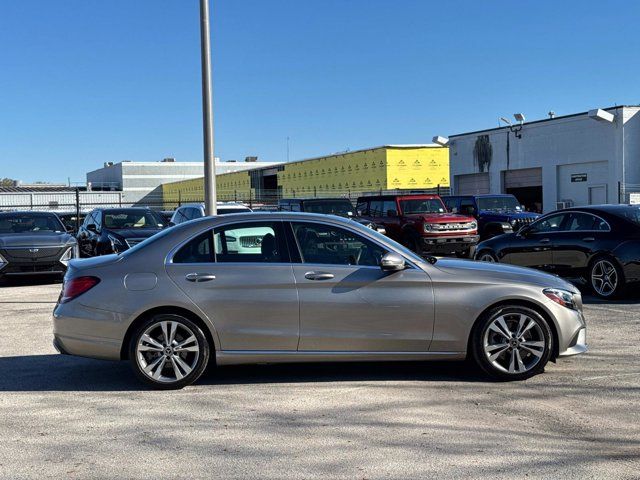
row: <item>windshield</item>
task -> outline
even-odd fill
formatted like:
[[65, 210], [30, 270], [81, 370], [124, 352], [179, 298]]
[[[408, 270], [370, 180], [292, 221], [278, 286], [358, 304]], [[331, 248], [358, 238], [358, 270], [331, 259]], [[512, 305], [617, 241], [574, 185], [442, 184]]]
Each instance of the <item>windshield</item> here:
[[164, 221], [152, 211], [142, 210], [109, 210], [104, 213], [104, 227], [108, 229], [127, 229], [150, 228], [156, 229], [165, 227]]
[[64, 232], [65, 228], [58, 218], [52, 214], [29, 214], [12, 213], [0, 215], [0, 234], [48, 233], [54, 232], [57, 233]]
[[407, 215], [410, 214], [435, 213], [445, 213], [445, 207], [440, 199], [430, 198], [432, 199], [412, 199], [400, 200], [400, 204], [403, 214]]
[[251, 212], [251, 209], [244, 207], [226, 208], [222, 208], [218, 207], [217, 210], [217, 214], [220, 215], [230, 214], [237, 213], [242, 213]]
[[346, 200], [337, 200], [333, 201], [305, 202], [304, 209], [306, 212], [326, 214], [332, 214], [344, 216], [351, 216], [353, 213], [353, 207], [350, 201]]
[[480, 210], [501, 211], [520, 211], [521, 207], [516, 198], [512, 196], [497, 196], [493, 197], [482, 197], [477, 199], [477, 203]]

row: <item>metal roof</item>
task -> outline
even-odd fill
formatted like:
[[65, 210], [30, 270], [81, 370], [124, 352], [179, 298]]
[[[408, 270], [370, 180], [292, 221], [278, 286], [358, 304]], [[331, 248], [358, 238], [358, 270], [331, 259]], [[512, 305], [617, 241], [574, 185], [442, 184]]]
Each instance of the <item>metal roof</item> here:
[[[555, 116], [552, 118], [546, 118], [523, 123], [524, 126], [537, 124], [575, 117], [587, 115], [588, 111], [560, 116]], [[472, 131], [453, 135], [449, 135], [449, 139], [468, 135], [472, 135], [497, 131], [503, 131], [510, 128], [507, 126], [502, 126], [487, 129]], [[601, 109], [606, 111], [615, 110], [622, 108], [636, 108], [640, 107], [639, 105], [620, 105], [618, 106], [609, 107]]]

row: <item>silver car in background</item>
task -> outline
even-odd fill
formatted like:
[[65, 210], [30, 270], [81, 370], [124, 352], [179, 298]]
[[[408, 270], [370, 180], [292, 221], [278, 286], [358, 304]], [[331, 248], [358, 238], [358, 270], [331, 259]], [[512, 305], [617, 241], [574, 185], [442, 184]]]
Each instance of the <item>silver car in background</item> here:
[[586, 330], [579, 290], [560, 278], [526, 268], [450, 259], [422, 259], [394, 241], [351, 220], [333, 216], [299, 213], [246, 213], [202, 218], [167, 229], [122, 254], [72, 261], [64, 281], [63, 291], [53, 313], [54, 344], [61, 353], [113, 360], [129, 360], [137, 377], [156, 388], [180, 388], [197, 380], [211, 360], [218, 365], [287, 362], [348, 361], [462, 360], [470, 356], [489, 376], [503, 380], [522, 380], [541, 372], [550, 359], [586, 352]]

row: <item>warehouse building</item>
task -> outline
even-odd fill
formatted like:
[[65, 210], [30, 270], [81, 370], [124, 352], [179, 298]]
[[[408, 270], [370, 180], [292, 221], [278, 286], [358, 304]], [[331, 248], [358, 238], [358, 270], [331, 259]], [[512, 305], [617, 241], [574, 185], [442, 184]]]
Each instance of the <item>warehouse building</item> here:
[[[162, 184], [188, 179], [202, 178], [204, 174], [204, 162], [177, 162], [171, 157], [158, 162], [138, 162], [126, 161], [115, 163], [109, 162], [104, 164], [104, 167], [90, 172], [86, 175], [88, 188], [94, 191], [122, 191], [123, 199], [128, 203], [141, 203], [153, 205], [162, 203]], [[272, 162], [257, 162], [257, 157], [247, 157], [244, 162], [237, 162], [233, 161], [221, 162], [216, 158], [216, 173], [221, 174], [247, 170], [276, 164]]]
[[529, 122], [520, 121], [506, 126], [450, 136], [448, 145], [450, 149], [452, 190], [457, 194], [512, 193], [529, 209], [547, 212], [565, 206], [611, 203], [626, 203], [637, 198], [636, 192], [640, 192], [640, 106], [617, 106], [557, 117], [550, 113], [550, 118]]
[[[314, 197], [344, 196], [355, 197], [362, 193], [386, 190], [449, 190], [449, 163], [448, 148], [437, 145], [415, 145], [389, 145], [334, 154], [241, 172], [219, 175], [217, 179], [217, 195], [220, 200], [254, 201], [270, 201], [285, 197]], [[166, 203], [174, 204], [203, 198], [203, 178], [163, 184], [163, 195]]]

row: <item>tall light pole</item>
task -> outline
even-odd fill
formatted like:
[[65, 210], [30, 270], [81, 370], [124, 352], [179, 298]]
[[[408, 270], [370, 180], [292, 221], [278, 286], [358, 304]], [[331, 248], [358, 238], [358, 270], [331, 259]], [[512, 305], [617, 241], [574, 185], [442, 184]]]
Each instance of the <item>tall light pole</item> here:
[[201, 57], [202, 83], [203, 123], [204, 157], [204, 193], [205, 211], [206, 215], [217, 215], [216, 189], [216, 180], [214, 150], [212, 99], [211, 68], [210, 28], [209, 27], [209, 0], [200, 0]]

